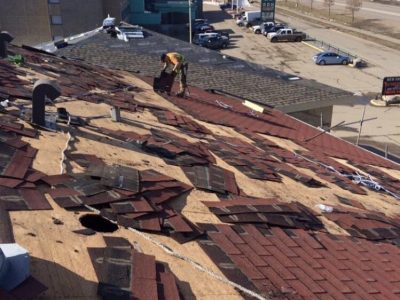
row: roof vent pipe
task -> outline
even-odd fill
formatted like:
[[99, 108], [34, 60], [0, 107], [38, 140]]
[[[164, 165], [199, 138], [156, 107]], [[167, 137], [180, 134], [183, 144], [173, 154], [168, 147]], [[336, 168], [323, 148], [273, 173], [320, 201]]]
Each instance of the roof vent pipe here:
[[0, 34], [0, 59], [9, 57], [8, 56], [7, 49], [7, 44], [11, 42], [14, 39], [12, 35], [5, 31], [2, 31]]
[[51, 80], [38, 80], [34, 85], [33, 89], [33, 93], [32, 100], [33, 101], [32, 108], [32, 123], [45, 127], [45, 103], [46, 97], [52, 101], [61, 95], [60, 89], [56, 82]]
[[28, 252], [23, 248], [17, 244], [0, 244], [0, 289], [4, 289], [6, 291], [10, 291], [19, 285], [27, 279], [30, 275], [29, 267], [30, 261]]

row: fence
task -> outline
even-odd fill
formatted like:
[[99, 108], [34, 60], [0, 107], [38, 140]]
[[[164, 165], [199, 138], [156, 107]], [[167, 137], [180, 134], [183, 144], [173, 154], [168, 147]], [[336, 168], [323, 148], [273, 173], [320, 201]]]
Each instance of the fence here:
[[361, 59], [362, 63], [362, 66], [366, 66], [367, 62], [363, 59], [357, 55], [348, 51], [341, 49], [330, 44], [307, 35], [307, 36], [305, 41], [310, 44], [325, 51], [335, 52], [336, 53], [340, 55], [344, 55], [350, 57], [351, 61], [352, 61], [356, 59]]

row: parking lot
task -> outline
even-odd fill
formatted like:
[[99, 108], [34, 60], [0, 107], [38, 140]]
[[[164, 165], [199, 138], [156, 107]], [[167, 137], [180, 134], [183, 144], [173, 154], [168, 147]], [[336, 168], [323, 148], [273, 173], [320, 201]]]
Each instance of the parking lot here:
[[368, 67], [360, 69], [353, 68], [349, 66], [339, 65], [320, 66], [315, 64], [311, 58], [319, 51], [306, 43], [272, 43], [264, 36], [254, 34], [251, 30], [237, 26], [231, 16], [220, 10], [218, 6], [204, 5], [205, 16], [216, 29], [230, 32], [231, 44], [229, 48], [220, 51], [224, 54], [243, 59], [275, 69], [349, 91], [358, 95], [366, 95], [362, 101], [349, 105], [334, 105], [333, 110], [332, 125], [343, 121], [348, 122], [355, 122], [354, 125], [337, 128], [333, 134], [353, 142], [357, 138], [359, 127], [358, 121], [360, 120], [365, 105], [367, 105], [365, 118], [377, 118], [364, 124], [361, 137], [361, 143], [373, 145], [383, 150], [387, 145], [392, 153], [400, 155], [400, 140], [398, 131], [400, 127], [400, 119], [398, 118], [400, 106], [382, 107], [373, 107], [368, 104], [370, 99], [381, 91], [383, 76], [397, 76], [399, 59], [392, 59], [398, 57], [398, 52], [370, 41], [366, 41], [348, 34], [310, 23], [305, 24], [301, 19], [286, 18], [281, 20], [277, 16], [277, 21], [283, 21], [294, 24], [309, 28], [311, 32], [323, 32], [322, 37], [334, 41], [340, 41], [337, 46], [344, 45], [354, 52], [358, 51], [369, 58]]
[[221, 53], [246, 60], [301, 77], [317, 80], [319, 82], [355, 93], [379, 93], [382, 82], [380, 78], [374, 74], [369, 72], [368, 68], [362, 69], [357, 69], [340, 65], [320, 66], [313, 63], [312, 58], [319, 51], [307, 43], [271, 43], [264, 35], [254, 34], [251, 29], [240, 27], [235, 24], [235, 20], [225, 12], [220, 10], [218, 6], [208, 5], [204, 5], [205, 17], [217, 30], [229, 31], [231, 39], [231, 45], [227, 49], [221, 50]]

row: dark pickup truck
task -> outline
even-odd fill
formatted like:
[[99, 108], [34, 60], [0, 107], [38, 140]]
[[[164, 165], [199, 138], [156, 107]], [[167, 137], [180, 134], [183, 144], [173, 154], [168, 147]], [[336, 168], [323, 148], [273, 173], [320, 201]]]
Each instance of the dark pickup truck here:
[[281, 29], [276, 32], [272, 32], [267, 34], [267, 38], [272, 42], [280, 42], [284, 41], [293, 42], [299, 42], [303, 41], [306, 37], [306, 34], [302, 32], [299, 32], [289, 28], [284, 28], [282, 29]]

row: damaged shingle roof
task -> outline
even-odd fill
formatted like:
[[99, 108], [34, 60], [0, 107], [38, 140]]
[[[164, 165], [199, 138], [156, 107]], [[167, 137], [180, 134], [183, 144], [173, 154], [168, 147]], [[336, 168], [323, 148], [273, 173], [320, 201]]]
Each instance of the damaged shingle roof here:
[[306, 104], [310, 107], [319, 107], [328, 106], [341, 101], [349, 100], [353, 98], [352, 94], [345, 91], [304, 79], [295, 82], [287, 80], [291, 75], [235, 58], [224, 59], [218, 52], [197, 46], [154, 32], [149, 31], [149, 36], [142, 40], [133, 40], [128, 43], [115, 39], [104, 33], [99, 33], [87, 39], [58, 50], [57, 54], [72, 58], [82, 59], [93, 64], [107, 67], [135, 72], [148, 76], [158, 76], [161, 68], [159, 56], [164, 52], [177, 51], [182, 53], [190, 64], [189, 68], [188, 83], [204, 89], [215, 89], [265, 105], [279, 108], [285, 111], [291, 110], [290, 107], [301, 104]]
[[[185, 99], [152, 93], [149, 77], [134, 77], [125, 73], [12, 47], [13, 54], [22, 53], [27, 61], [21, 68], [3, 61], [0, 70], [2, 99], [9, 98], [13, 106], [0, 117], [0, 242], [21, 242], [34, 258], [32, 269], [38, 279], [50, 288], [43, 299], [94, 298], [98, 295], [115, 299], [115, 293], [142, 299], [172, 299], [200, 297], [217, 298], [225, 296], [235, 298], [256, 296], [260, 299], [373, 299], [377, 297], [396, 300], [400, 290], [397, 272], [399, 249], [396, 245], [398, 232], [398, 187], [400, 166], [326, 133], [306, 142], [321, 131], [272, 108], [258, 114], [232, 98], [207, 92], [191, 86], [191, 96]], [[58, 79], [64, 98], [55, 101], [56, 107], [66, 106], [85, 120], [79, 126], [60, 124], [60, 129], [70, 133], [65, 152], [65, 174], [60, 175], [59, 160], [67, 139], [65, 133], [34, 130], [20, 118], [20, 111], [29, 109], [30, 102], [17, 102], [21, 97], [29, 100], [34, 80], [21, 79], [43, 77]], [[89, 209], [120, 226], [112, 237], [126, 237], [137, 246], [123, 240], [103, 239], [103, 235], [78, 229], [80, 213]], [[122, 122], [113, 123], [107, 115], [110, 105], [122, 107]], [[217, 267], [231, 282], [218, 281]], [[325, 213], [319, 215], [314, 206], [325, 203]], [[343, 236], [344, 231], [354, 236]]]

